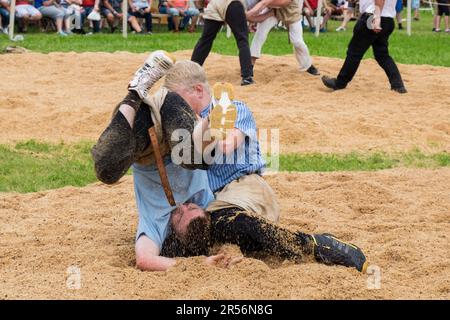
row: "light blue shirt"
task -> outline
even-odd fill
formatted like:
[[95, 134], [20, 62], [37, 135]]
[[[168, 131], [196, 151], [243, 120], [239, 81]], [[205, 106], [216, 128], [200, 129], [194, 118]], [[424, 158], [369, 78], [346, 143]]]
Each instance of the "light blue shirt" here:
[[[135, 195], [139, 218], [136, 240], [143, 234], [144, 234], [156, 243], [160, 249], [161, 248], [169, 229], [170, 214], [176, 207], [171, 206], [168, 201], [164, 192], [157, 167], [155, 165], [145, 166], [134, 163], [133, 166], [133, 171]], [[188, 170], [172, 163], [169, 156], [164, 159], [168, 178], [176, 203], [179, 204], [189, 202], [194, 203], [205, 209], [214, 198], [208, 184], [207, 172], [203, 170]]]
[[[237, 110], [237, 118], [234, 126], [245, 134], [245, 141], [229, 156], [218, 154], [214, 160], [215, 163], [209, 167], [207, 171], [210, 188], [214, 192], [221, 190], [224, 186], [237, 179], [245, 175], [256, 173], [261, 174], [265, 166], [265, 162], [261, 154], [260, 147], [257, 137], [257, 131], [256, 122], [251, 111], [246, 104], [240, 101], [232, 101]], [[200, 116], [205, 119], [213, 108], [211, 104], [201, 112]]]

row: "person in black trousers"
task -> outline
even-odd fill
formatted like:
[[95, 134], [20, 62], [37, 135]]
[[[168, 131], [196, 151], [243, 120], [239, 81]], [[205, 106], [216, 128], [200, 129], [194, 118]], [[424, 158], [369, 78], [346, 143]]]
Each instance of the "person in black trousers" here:
[[254, 83], [253, 76], [253, 67], [251, 61], [251, 57], [248, 39], [248, 29], [244, 6], [240, 1], [220, 0], [212, 0], [209, 4], [205, 11], [204, 20], [204, 27], [203, 32], [194, 49], [191, 60], [202, 65], [208, 56], [215, 38], [218, 33], [225, 22], [229, 25], [236, 40], [239, 51], [239, 59], [240, 63], [242, 80], [241, 85], [249, 85]]
[[[362, 12], [361, 16], [354, 27], [353, 36], [348, 47], [346, 59], [337, 77], [338, 78], [331, 78], [323, 75], [322, 80], [325, 86], [334, 90], [344, 89], [353, 78], [366, 51], [372, 46], [375, 58], [378, 63], [384, 70], [390, 81], [391, 89], [399, 93], [405, 93], [407, 92], [397, 66], [391, 56], [389, 55], [388, 44], [389, 37], [395, 28], [395, 23], [391, 12], [392, 10], [387, 6], [383, 11], [383, 5], [391, 6], [391, 2], [395, 3], [395, 0], [391, 0], [381, 1], [377, 0], [375, 4], [382, 2], [380, 7], [381, 17], [378, 13], [373, 14]], [[369, 29], [367, 21], [369, 17], [373, 17], [373, 24]], [[364, 0], [360, 2], [367, 2], [370, 0]], [[365, 7], [361, 5], [361, 11]], [[393, 13], [395, 16], [395, 9]]]

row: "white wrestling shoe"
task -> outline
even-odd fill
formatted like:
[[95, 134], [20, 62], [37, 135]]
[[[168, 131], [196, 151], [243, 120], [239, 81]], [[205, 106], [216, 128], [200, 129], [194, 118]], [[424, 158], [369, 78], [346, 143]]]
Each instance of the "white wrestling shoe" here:
[[168, 53], [162, 50], [157, 50], [150, 54], [150, 55], [146, 60], [143, 66], [136, 71], [133, 79], [129, 83], [128, 90], [132, 90], [137, 92], [141, 99], [145, 99], [147, 97], [148, 91], [155, 83], [165, 75], [168, 70], [172, 67], [175, 62], [175, 58]]

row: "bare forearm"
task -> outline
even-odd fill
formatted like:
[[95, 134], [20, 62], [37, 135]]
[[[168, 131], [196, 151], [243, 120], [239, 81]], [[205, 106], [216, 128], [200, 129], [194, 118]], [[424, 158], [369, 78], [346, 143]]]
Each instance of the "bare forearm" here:
[[375, 7], [376, 9], [379, 8], [379, 12], [381, 15], [381, 12], [383, 9], [385, 2], [385, 0], [375, 0]]
[[258, 23], [264, 21], [270, 17], [275, 15], [274, 14], [273, 10], [271, 10], [263, 14], [256, 16], [251, 16], [247, 17], [247, 20], [250, 22]]
[[148, 260], [143, 261], [139, 263], [138, 268], [143, 271], [166, 271], [170, 268], [176, 265], [176, 260], [172, 258], [170, 258], [159, 256], [155, 256]]
[[284, 7], [291, 3], [293, 1], [291, 0], [270, 0], [268, 4], [269, 7], [277, 8]]
[[115, 10], [109, 2], [110, 1], [104, 1], [103, 3], [104, 7], [105, 7], [113, 13], [114, 11], [115, 13]]

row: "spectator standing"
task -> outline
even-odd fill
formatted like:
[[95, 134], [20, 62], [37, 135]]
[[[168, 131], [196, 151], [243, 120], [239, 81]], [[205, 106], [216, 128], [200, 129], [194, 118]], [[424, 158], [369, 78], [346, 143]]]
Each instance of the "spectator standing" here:
[[444, 17], [445, 27], [445, 32], [450, 33], [449, 22], [450, 9], [449, 6], [449, 0], [437, 0], [438, 4], [437, 9], [437, 13], [434, 18], [434, 26], [433, 31], [436, 32], [441, 32], [440, 27], [442, 15]]

